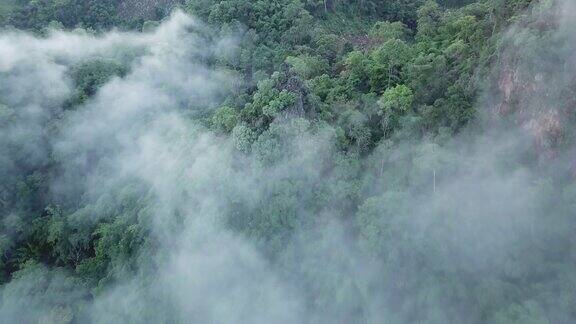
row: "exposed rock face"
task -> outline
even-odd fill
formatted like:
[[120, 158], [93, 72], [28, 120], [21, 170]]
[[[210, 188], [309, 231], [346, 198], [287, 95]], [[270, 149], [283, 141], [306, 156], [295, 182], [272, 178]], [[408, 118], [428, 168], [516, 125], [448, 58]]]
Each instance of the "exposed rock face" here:
[[499, 70], [496, 74], [498, 89], [497, 100], [493, 107], [493, 115], [499, 119], [506, 118], [521, 126], [532, 138], [535, 149], [541, 162], [545, 162], [556, 157], [559, 149], [570, 130], [568, 126], [576, 104], [576, 47], [576, 37], [565, 32], [568, 26], [560, 24], [566, 8], [554, 7], [527, 17], [503, 44], [499, 59]]
[[147, 20], [151, 19], [155, 19], [156, 14], [157, 10], [164, 10], [168, 11], [175, 7], [175, 6], [183, 1], [179, 0], [125, 0], [121, 2], [119, 8], [119, 12], [121, 17], [131, 19], [143, 19]]

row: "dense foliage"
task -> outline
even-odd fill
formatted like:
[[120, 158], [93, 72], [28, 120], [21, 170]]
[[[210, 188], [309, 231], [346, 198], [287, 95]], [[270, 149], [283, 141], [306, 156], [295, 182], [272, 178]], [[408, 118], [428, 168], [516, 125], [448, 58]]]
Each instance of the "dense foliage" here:
[[[13, 0], [0, 5], [0, 20], [7, 33], [17, 28], [45, 38], [53, 29], [85, 29], [88, 34], [101, 35], [112, 29], [145, 33], [155, 31], [175, 6], [207, 23], [202, 31], [204, 39], [236, 39], [235, 51], [199, 58], [206, 66], [237, 78], [222, 100], [205, 102], [189, 98], [177, 110], [195, 128], [231, 143], [230, 168], [207, 167], [209, 176], [252, 179], [241, 185], [231, 185], [232, 180], [210, 178], [172, 188], [169, 229], [172, 234], [185, 225], [186, 209], [203, 206], [199, 193], [207, 191], [220, 200], [226, 230], [247, 239], [273, 268], [307, 292], [305, 308], [315, 315], [308, 321], [377, 322], [376, 315], [391, 323], [569, 323], [575, 318], [573, 301], [576, 296], [576, 261], [572, 248], [574, 241], [576, 192], [568, 156], [572, 139], [571, 131], [554, 129], [555, 117], [549, 117], [535, 144], [486, 143], [493, 137], [477, 136], [494, 127], [494, 133], [530, 122], [553, 97], [559, 114], [568, 113], [574, 102], [573, 78], [545, 86], [518, 85], [522, 80], [552, 80], [571, 49], [545, 20], [555, 2], [484, 0], [345, 1], [341, 0], [226, 0], [150, 1], [145, 11], [137, 12], [128, 0]], [[0, 127], [13, 134], [0, 139], [0, 284], [4, 285], [2, 313], [29, 322], [39, 320], [36, 313], [13, 315], [28, 299], [49, 307], [49, 316], [58, 323], [87, 321], [86, 306], [118, 284], [139, 278], [152, 278], [163, 257], [151, 258], [165, 247], [154, 231], [158, 199], [150, 183], [137, 178], [112, 181], [89, 178], [95, 172], [113, 177], [107, 150], [127, 139], [117, 136], [114, 143], [92, 144], [87, 150], [53, 146], [50, 139], [61, 137], [79, 109], [90, 102], [100, 91], [131, 74], [133, 52], [75, 62], [64, 72], [74, 89], [63, 103], [41, 102], [48, 113], [40, 128], [19, 132], [14, 125], [30, 117], [15, 110], [16, 102], [7, 99], [10, 79], [0, 67]], [[163, 311], [138, 306], [135, 311], [152, 322], [183, 321], [160, 296], [146, 296]], [[208, 141], [192, 130], [188, 139], [166, 132], [179, 157], [195, 151], [188, 141]], [[95, 189], [56, 185], [86, 178]], [[152, 125], [153, 114], [125, 127], [128, 134], [141, 125]], [[483, 106], [498, 106], [497, 121]], [[340, 234], [347, 239], [333, 239], [323, 228]], [[364, 273], [360, 267], [367, 264], [378, 273]], [[521, 30], [510, 37], [510, 26]], [[515, 75], [507, 83], [506, 70]]]

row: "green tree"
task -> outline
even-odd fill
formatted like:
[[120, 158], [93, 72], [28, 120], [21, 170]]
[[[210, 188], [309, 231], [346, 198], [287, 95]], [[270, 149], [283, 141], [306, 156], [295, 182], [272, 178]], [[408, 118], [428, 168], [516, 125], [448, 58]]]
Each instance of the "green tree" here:
[[383, 117], [382, 121], [384, 129], [389, 132], [398, 127], [400, 117], [410, 113], [414, 100], [414, 94], [411, 89], [404, 85], [400, 85], [386, 90], [378, 102], [382, 110], [381, 113]]
[[231, 107], [225, 106], [218, 109], [214, 114], [212, 118], [212, 123], [214, 127], [218, 130], [226, 132], [231, 132], [239, 121], [239, 117], [237, 111]]
[[380, 46], [370, 54], [370, 64], [366, 67], [372, 92], [380, 93], [385, 89], [396, 85], [402, 82], [404, 78], [404, 71], [409, 64], [413, 56], [413, 52], [409, 45], [403, 41], [398, 39], [391, 39]]

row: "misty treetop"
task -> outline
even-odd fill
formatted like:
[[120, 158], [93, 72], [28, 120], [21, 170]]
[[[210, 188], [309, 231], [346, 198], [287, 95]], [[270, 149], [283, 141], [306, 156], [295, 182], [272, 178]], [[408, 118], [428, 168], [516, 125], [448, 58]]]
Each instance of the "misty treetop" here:
[[8, 0], [0, 3], [0, 322], [27, 323], [575, 323], [576, 288], [576, 208], [575, 115], [576, 5], [570, 0], [394, 0], [390, 1], [298, 0], [256, 1], [242, 0]]

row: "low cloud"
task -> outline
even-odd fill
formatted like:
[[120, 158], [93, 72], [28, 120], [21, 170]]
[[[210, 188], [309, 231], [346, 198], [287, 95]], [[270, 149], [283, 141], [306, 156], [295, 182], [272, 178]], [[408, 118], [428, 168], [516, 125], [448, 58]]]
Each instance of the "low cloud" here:
[[[112, 32], [98, 37], [81, 32], [54, 32], [43, 39], [16, 31], [0, 35], [0, 95], [3, 113], [12, 116], [0, 131], [0, 174], [7, 178], [55, 159], [59, 171], [51, 174], [46, 194], [66, 211], [86, 206], [66, 216], [78, 231], [102, 221], [109, 226], [100, 236], [113, 235], [116, 222], [137, 223], [122, 234], [135, 239], [106, 248], [116, 251], [118, 260], [111, 260], [97, 292], [64, 270], [36, 264], [27, 268], [3, 288], [0, 314], [13, 322], [38, 320], [112, 322], [294, 323], [311, 322], [411, 323], [421, 321], [479, 323], [534, 318], [561, 323], [575, 319], [564, 299], [576, 292], [566, 288], [564, 297], [554, 294], [561, 277], [570, 284], [574, 257], [567, 244], [575, 227], [570, 211], [575, 202], [570, 182], [561, 189], [550, 184], [570, 174], [570, 150], [553, 141], [540, 148], [539, 136], [549, 142], [554, 130], [533, 131], [550, 111], [567, 112], [559, 103], [566, 94], [548, 91], [555, 86], [566, 90], [572, 83], [573, 43], [567, 30], [574, 22], [569, 9], [555, 17], [558, 27], [547, 31], [555, 41], [566, 45], [559, 52], [543, 47], [543, 54], [518, 58], [504, 47], [492, 89], [488, 89], [479, 107], [489, 117], [481, 132], [471, 128], [455, 139], [430, 138], [419, 142], [382, 143], [371, 155], [361, 158], [337, 151], [337, 131], [322, 123], [294, 117], [278, 118], [265, 133], [257, 135], [247, 154], [237, 150], [233, 139], [215, 134], [203, 125], [202, 119], [239, 85], [235, 73], [210, 63], [223, 52], [228, 57], [236, 51], [234, 39], [215, 39], [202, 24], [178, 11], [149, 34]], [[76, 65], [96, 59], [118, 62], [129, 67], [126, 74], [112, 77], [75, 110], [63, 108], [75, 90], [70, 72]], [[531, 32], [518, 24], [503, 44], [515, 50], [547, 44], [543, 37], [512, 45], [513, 36]], [[547, 85], [525, 88], [500, 70], [538, 82], [543, 75]], [[547, 97], [542, 101], [512, 102], [508, 98], [522, 94]], [[564, 62], [564, 69], [546, 70], [549, 62]], [[536, 57], [543, 62], [538, 69], [524, 70]], [[122, 257], [132, 252], [137, 255], [128, 263]], [[16, 216], [4, 212], [3, 223]]]

